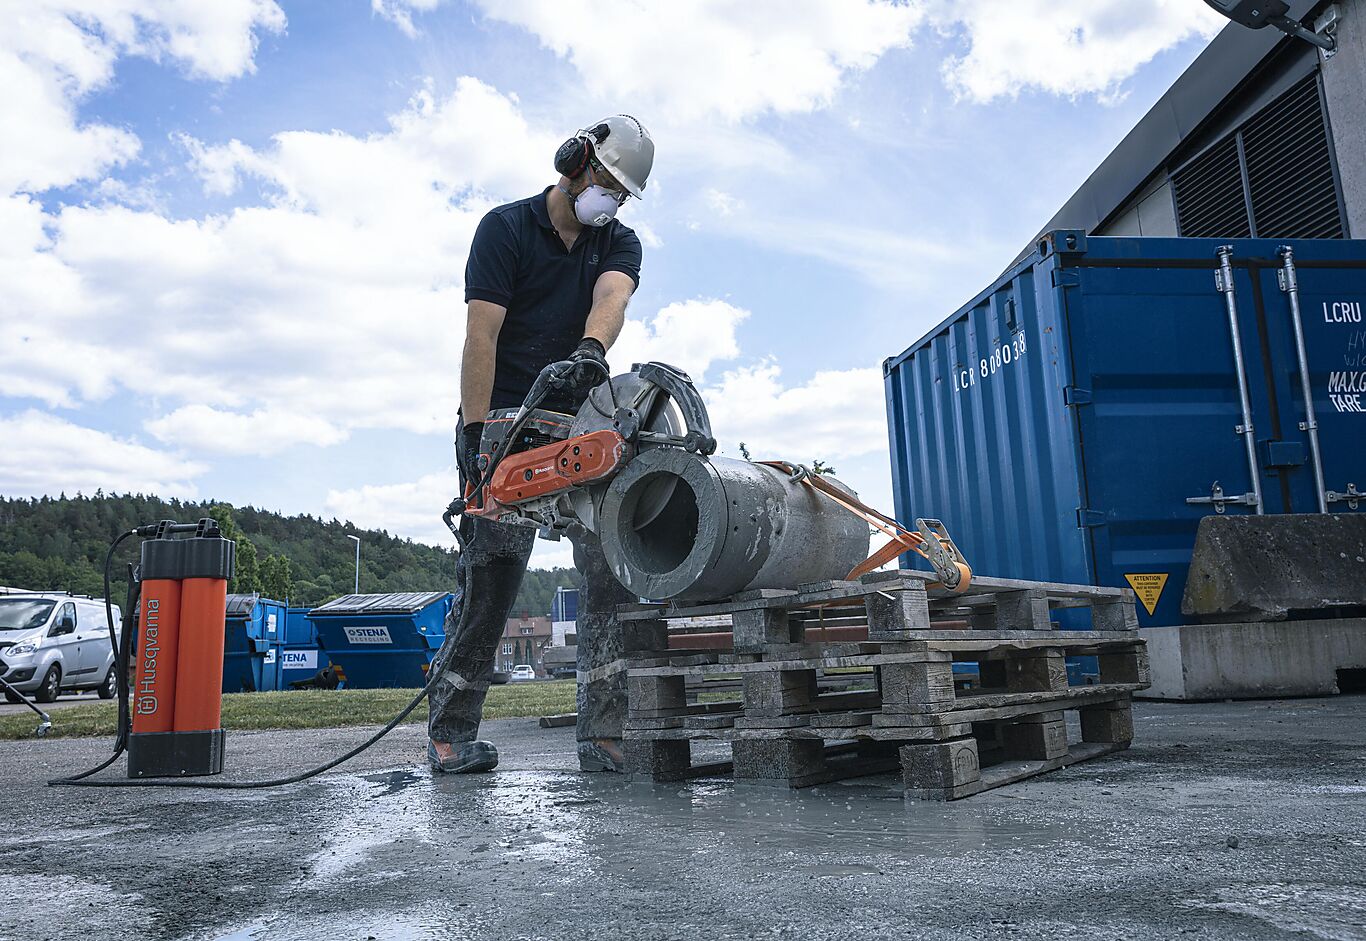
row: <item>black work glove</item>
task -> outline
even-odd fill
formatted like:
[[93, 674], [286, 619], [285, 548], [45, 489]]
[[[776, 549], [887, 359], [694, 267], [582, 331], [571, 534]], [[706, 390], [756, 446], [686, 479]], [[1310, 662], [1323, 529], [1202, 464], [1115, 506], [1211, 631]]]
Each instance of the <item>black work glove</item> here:
[[594, 337], [584, 337], [568, 358], [568, 362], [575, 364], [575, 368], [571, 378], [573, 389], [577, 392], [585, 392], [609, 378], [610, 374], [605, 355], [605, 346]]
[[457, 461], [461, 472], [466, 482], [472, 483], [478, 478], [479, 472], [478, 459], [484, 426], [484, 422], [463, 423], [457, 442]]

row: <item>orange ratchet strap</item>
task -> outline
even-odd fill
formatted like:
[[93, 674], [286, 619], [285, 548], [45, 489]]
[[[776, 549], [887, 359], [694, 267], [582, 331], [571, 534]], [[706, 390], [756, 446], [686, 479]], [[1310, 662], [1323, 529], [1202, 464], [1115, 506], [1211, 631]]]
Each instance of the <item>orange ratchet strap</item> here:
[[827, 482], [803, 466], [781, 461], [762, 461], [757, 463], [778, 469], [830, 499], [889, 537], [890, 541], [854, 568], [846, 578], [853, 580], [878, 568], [910, 550], [929, 561], [941, 581], [928, 587], [941, 587], [954, 593], [965, 593], [971, 581], [971, 569], [939, 520], [917, 519], [918, 532], [907, 531], [896, 521]]

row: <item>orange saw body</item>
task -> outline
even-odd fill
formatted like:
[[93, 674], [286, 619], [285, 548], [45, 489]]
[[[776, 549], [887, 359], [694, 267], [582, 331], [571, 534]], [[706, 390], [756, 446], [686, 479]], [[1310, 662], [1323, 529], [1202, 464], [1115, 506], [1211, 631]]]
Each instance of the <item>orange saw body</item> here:
[[[577, 487], [611, 477], [631, 459], [635, 450], [622, 435], [612, 430], [600, 430], [508, 455], [499, 462], [489, 483], [484, 487], [482, 506], [469, 505], [465, 512], [469, 515], [497, 519], [504, 515], [507, 507], [565, 492]], [[470, 486], [467, 499], [475, 494]]]

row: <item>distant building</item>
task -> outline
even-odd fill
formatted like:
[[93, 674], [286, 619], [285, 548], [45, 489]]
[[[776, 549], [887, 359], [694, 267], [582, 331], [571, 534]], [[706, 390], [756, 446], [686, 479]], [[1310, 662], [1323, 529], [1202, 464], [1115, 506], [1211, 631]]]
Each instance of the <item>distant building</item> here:
[[552, 630], [550, 618], [544, 616], [511, 618], [507, 620], [496, 658], [496, 670], [510, 672], [515, 665], [528, 664], [542, 674], [542, 651], [551, 644]]

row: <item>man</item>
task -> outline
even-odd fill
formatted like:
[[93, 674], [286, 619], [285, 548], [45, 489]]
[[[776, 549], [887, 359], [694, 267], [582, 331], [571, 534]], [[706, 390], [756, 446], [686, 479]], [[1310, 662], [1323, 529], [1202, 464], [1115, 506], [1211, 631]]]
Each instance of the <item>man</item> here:
[[[622, 330], [626, 306], [638, 283], [642, 251], [637, 235], [613, 217], [630, 197], [640, 198], [653, 162], [654, 145], [647, 131], [632, 116], [615, 115], [579, 132], [560, 147], [554, 158], [560, 181], [540, 194], [493, 209], [482, 219], [473, 240], [466, 270], [467, 331], [462, 363], [460, 420], [456, 441], [461, 490], [474, 473], [484, 418], [491, 409], [520, 407], [539, 371], [551, 362], [576, 361], [574, 387], [552, 394], [540, 407], [573, 414], [606, 370], [605, 354]], [[467, 547], [457, 565], [458, 600], [446, 622], [446, 639], [431, 668], [439, 678], [430, 695], [428, 760], [435, 771], [459, 773], [492, 770], [499, 760], [493, 743], [476, 739], [497, 645], [524, 575], [535, 537], [533, 529], [466, 516], [459, 523]], [[614, 580], [594, 536], [586, 533], [574, 539], [574, 560], [582, 578], [578, 626], [578, 752], [583, 770], [621, 770], [621, 734], [625, 695], [624, 674], [612, 665], [620, 659], [620, 636], [612, 612], [617, 604], [635, 599]]]

